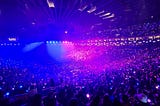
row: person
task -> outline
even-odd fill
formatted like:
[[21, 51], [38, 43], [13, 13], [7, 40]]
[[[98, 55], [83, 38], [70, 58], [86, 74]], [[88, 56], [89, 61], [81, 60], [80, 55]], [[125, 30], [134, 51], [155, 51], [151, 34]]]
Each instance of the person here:
[[98, 95], [94, 97], [90, 104], [90, 106], [99, 106], [100, 101], [100, 97]]
[[109, 95], [104, 95], [103, 100], [103, 102], [102, 106], [111, 106], [112, 104], [112, 102], [110, 100]]
[[0, 106], [9, 106], [9, 104], [7, 103], [9, 103], [8, 99], [4, 98], [4, 93], [1, 89], [0, 91]]
[[42, 104], [41, 95], [39, 94], [35, 94], [34, 96], [30, 97], [29, 101], [28, 106], [42, 106]]
[[72, 98], [70, 101], [68, 106], [80, 106], [78, 104], [78, 100], [76, 98]]

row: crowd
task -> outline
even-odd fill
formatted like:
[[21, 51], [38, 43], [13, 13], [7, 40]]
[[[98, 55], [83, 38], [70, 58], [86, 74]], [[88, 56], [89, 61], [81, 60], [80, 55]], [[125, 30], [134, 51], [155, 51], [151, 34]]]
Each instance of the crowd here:
[[[21, 59], [21, 61], [7, 58], [0, 58], [0, 106], [149, 106], [153, 105], [156, 106], [160, 106], [160, 47], [156, 46], [151, 46], [145, 45], [147, 46], [117, 47], [103, 50], [103, 53], [101, 53], [100, 57], [97, 57], [91, 61], [73, 60], [67, 61], [63, 63], [49, 63], [44, 65], [36, 63], [27, 63]], [[97, 47], [93, 53], [100, 54]], [[92, 50], [89, 46], [87, 50]], [[107, 57], [111, 57], [108, 60]]]
[[146, 23], [133, 25], [124, 27], [120, 27], [108, 28], [104, 30], [98, 31], [95, 29], [93, 29], [93, 31], [88, 32], [86, 37], [86, 35], [82, 36], [84, 39], [89, 38], [87, 39], [92, 38], [98, 38], [100, 37], [105, 38], [103, 37], [107, 38], [126, 37], [132, 37], [139, 36], [139, 37], [143, 36], [147, 36], [156, 35], [160, 34], [160, 22], [148, 22]]

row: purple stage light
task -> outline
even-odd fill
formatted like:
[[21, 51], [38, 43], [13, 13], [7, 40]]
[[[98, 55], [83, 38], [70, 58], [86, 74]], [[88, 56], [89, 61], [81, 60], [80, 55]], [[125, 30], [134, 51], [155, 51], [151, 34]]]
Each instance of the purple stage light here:
[[68, 34], [68, 31], [67, 30], [63, 33]]
[[156, 89], [159, 89], [159, 85], [158, 86], [157, 84]]
[[88, 94], [85, 95], [87, 96], [85, 97], [90, 98], [90, 95]]
[[147, 99], [147, 102], [150, 103], [151, 103], [151, 99]]

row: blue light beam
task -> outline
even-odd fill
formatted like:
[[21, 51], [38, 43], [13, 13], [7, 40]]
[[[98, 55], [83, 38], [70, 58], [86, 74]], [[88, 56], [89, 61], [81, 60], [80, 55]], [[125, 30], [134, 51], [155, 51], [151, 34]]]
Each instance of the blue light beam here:
[[34, 42], [36, 43], [32, 43], [27, 45], [23, 48], [23, 52], [28, 52], [33, 50], [45, 42]]

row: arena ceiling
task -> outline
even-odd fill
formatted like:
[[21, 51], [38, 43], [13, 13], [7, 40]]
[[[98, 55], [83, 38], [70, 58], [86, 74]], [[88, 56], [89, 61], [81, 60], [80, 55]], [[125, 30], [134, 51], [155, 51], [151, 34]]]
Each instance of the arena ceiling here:
[[160, 0], [0, 0], [0, 39], [5, 39], [9, 37], [17, 37], [24, 40], [45, 40], [52, 39], [56, 40], [65, 39], [80, 39], [80, 35], [85, 35], [87, 32], [104, 30], [105, 29], [118, 27], [122, 27], [135, 24], [141, 24], [147, 22], [151, 22], [158, 21], [160, 17]]

